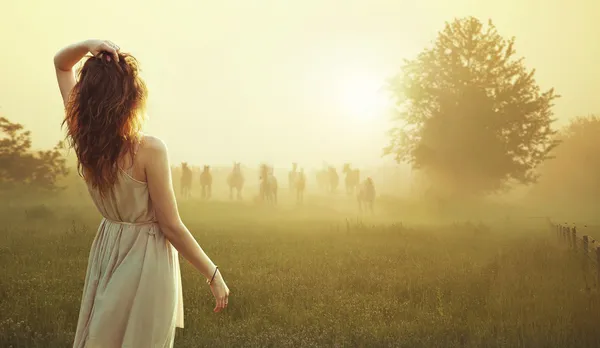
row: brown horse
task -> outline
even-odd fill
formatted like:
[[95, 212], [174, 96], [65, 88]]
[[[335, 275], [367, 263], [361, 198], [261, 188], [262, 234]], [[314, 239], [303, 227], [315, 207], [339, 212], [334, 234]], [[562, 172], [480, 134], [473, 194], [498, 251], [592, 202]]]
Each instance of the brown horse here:
[[278, 185], [277, 180], [273, 174], [273, 168], [263, 164], [260, 171], [260, 200], [264, 202], [265, 201], [272, 204], [277, 204], [277, 199]]
[[323, 192], [325, 192], [329, 191], [329, 174], [327, 169], [322, 169], [317, 172], [316, 176], [316, 180], [319, 187]]
[[363, 205], [369, 209], [372, 214], [374, 210], [374, 202], [376, 195], [373, 179], [369, 177], [359, 185], [359, 191], [357, 197], [359, 205], [359, 211], [363, 211]]
[[328, 173], [329, 185], [330, 192], [332, 193], [336, 192], [337, 189], [339, 184], [339, 176], [335, 167], [329, 167]]
[[241, 170], [240, 163], [235, 162], [232, 171], [227, 177], [227, 181], [230, 191], [230, 199], [233, 199], [233, 190], [235, 189], [237, 192], [237, 199], [240, 200], [242, 199], [242, 191], [244, 184], [244, 177]]
[[183, 162], [182, 165], [182, 170], [180, 182], [181, 184], [180, 191], [183, 198], [189, 198], [191, 194], [192, 180], [192, 171], [187, 162]]
[[293, 192], [296, 188], [295, 186], [297, 177], [299, 173], [297, 171], [297, 163], [293, 163], [292, 166], [292, 172], [291, 170], [288, 174], [288, 186], [291, 192], [293, 193]]
[[349, 195], [353, 194], [360, 183], [360, 173], [358, 169], [352, 169], [350, 164], [346, 163], [343, 167], [343, 173], [346, 175], [345, 178], [346, 193]]
[[294, 185], [294, 187], [296, 191], [296, 199], [298, 204], [304, 203], [303, 202], [304, 196], [304, 192], [306, 185], [306, 177], [304, 171], [303, 167], [297, 175], [296, 178]]
[[333, 193], [336, 191], [339, 184], [339, 176], [335, 167], [331, 166], [323, 169], [317, 173], [317, 182], [322, 191]]
[[210, 171], [210, 166], [206, 165], [205, 165], [203, 170], [201, 174], [200, 175], [200, 181], [202, 192], [202, 199], [209, 199], [211, 198], [212, 190], [212, 175]]

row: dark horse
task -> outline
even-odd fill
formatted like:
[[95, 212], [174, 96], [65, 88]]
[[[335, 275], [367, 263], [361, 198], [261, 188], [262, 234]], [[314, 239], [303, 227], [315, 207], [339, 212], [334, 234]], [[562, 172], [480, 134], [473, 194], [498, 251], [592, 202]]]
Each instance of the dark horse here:
[[212, 175], [210, 171], [210, 166], [206, 165], [205, 164], [203, 171], [200, 175], [200, 181], [202, 192], [202, 199], [209, 199], [211, 198], [212, 188]]
[[339, 182], [339, 176], [335, 167], [329, 167], [328, 173], [329, 185], [330, 192], [334, 193], [337, 189]]
[[297, 170], [297, 163], [293, 163], [292, 165], [292, 169], [288, 174], [288, 186], [291, 192], [293, 193], [296, 188], [296, 180], [299, 174]]
[[360, 183], [360, 173], [358, 169], [352, 169], [349, 163], [345, 163], [343, 167], [343, 172], [346, 176], [345, 179], [346, 193], [349, 195], [353, 194]]
[[227, 178], [227, 182], [230, 190], [230, 199], [233, 199], [233, 190], [235, 189], [237, 192], [237, 199], [240, 200], [242, 199], [242, 191], [244, 184], [244, 178], [241, 170], [240, 163], [234, 163], [233, 169]]
[[277, 198], [278, 184], [276, 179], [273, 173], [273, 169], [264, 164], [262, 164], [260, 172], [260, 200], [263, 202], [267, 202], [273, 204], [277, 204]]
[[327, 168], [325, 168], [317, 173], [317, 181], [319, 186], [323, 191], [333, 193], [336, 191], [339, 184], [339, 176], [334, 166], [330, 166]]
[[360, 184], [358, 193], [357, 198], [359, 206], [359, 211], [363, 211], [363, 206], [369, 209], [372, 214], [374, 210], [374, 204], [376, 193], [374, 183], [372, 179], [369, 177]]
[[329, 187], [329, 175], [328, 171], [325, 167], [324, 169], [318, 171], [316, 175], [316, 180], [320, 190], [324, 191], [322, 192], [327, 192]]
[[182, 165], [182, 170], [180, 182], [181, 182], [181, 194], [183, 198], [187, 198], [190, 197], [191, 193], [192, 179], [192, 171], [187, 162], [183, 162]]
[[306, 187], [306, 178], [303, 167], [298, 174], [297, 172], [296, 179], [294, 185], [294, 187], [296, 191], [296, 199], [298, 204], [299, 204], [303, 203], [305, 187]]

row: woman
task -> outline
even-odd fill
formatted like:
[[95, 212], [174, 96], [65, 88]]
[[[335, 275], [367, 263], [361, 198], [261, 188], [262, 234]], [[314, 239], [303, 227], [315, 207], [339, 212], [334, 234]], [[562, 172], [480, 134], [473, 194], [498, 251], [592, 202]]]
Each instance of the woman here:
[[[78, 171], [84, 178], [91, 196], [103, 218], [91, 248], [75, 338], [74, 347], [172, 347], [176, 327], [183, 327], [183, 306], [178, 251], [205, 277], [216, 300], [215, 313], [227, 308], [229, 291], [218, 269], [201, 248], [180, 219], [172, 185], [170, 166], [166, 146], [160, 139], [139, 132], [147, 94], [145, 85], [138, 73], [138, 65], [132, 56], [120, 52], [119, 47], [109, 41], [88, 40], [62, 48], [54, 57], [57, 79], [66, 110], [65, 124], [67, 129], [67, 136], [78, 157]], [[89, 53], [93, 54], [85, 62], [76, 81], [72, 67]]]

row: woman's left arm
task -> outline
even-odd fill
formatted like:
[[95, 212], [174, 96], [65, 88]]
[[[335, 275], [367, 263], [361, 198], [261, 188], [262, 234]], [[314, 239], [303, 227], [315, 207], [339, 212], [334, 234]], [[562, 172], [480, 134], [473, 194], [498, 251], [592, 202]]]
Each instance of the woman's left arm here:
[[71, 91], [75, 85], [76, 81], [73, 67], [89, 52], [95, 55], [101, 52], [109, 52], [117, 62], [118, 60], [118, 53], [119, 47], [108, 41], [102, 40], [86, 40], [65, 47], [58, 51], [54, 57], [54, 62], [58, 84], [65, 106], [68, 101]]

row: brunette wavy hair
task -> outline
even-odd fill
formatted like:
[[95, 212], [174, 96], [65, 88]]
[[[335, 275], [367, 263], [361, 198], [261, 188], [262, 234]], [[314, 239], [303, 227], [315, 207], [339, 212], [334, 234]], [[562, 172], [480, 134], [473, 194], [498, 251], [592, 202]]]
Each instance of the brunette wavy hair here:
[[106, 53], [88, 58], [78, 72], [78, 80], [71, 93], [66, 106], [66, 115], [62, 125], [67, 127], [67, 140], [76, 153], [78, 160], [78, 173], [94, 188], [104, 194], [114, 185], [118, 176], [118, 160], [124, 155], [129, 155], [133, 158], [135, 148], [140, 139], [139, 133], [143, 121], [147, 94], [146, 85], [139, 75], [139, 65], [134, 57], [125, 53], [119, 53], [119, 63]]

